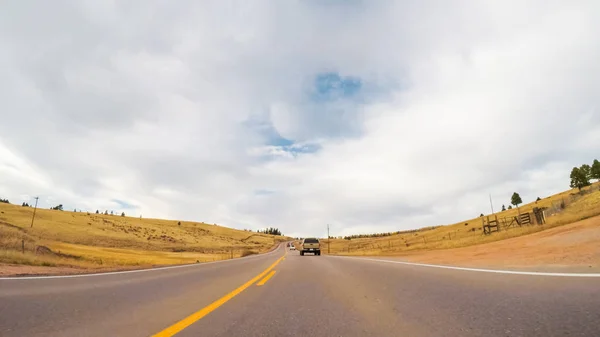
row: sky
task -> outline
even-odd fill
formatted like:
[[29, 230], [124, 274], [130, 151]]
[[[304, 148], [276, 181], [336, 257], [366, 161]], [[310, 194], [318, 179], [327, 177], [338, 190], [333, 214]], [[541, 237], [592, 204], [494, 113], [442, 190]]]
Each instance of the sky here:
[[61, 204], [68, 210], [107, 210], [134, 216], [202, 221], [241, 229], [280, 228], [284, 234], [294, 236], [325, 236], [327, 223], [333, 235], [395, 231], [457, 222], [490, 213], [490, 194], [497, 211], [517, 191], [526, 203], [568, 189], [570, 169], [600, 157], [600, 1], [384, 1], [299, 0], [281, 1], [3, 1], [0, 10], [0, 196], [18, 204], [40, 197], [38, 206], [46, 208]]

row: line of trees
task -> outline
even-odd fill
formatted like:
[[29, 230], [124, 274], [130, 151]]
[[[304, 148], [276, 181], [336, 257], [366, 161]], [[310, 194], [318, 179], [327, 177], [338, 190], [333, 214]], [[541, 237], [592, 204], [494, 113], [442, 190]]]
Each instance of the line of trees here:
[[508, 210], [512, 209], [512, 205], [509, 205], [507, 209], [503, 203], [502, 207], [502, 211], [506, 211], [508, 208]]
[[368, 238], [385, 237], [393, 235], [406, 234], [421, 232], [435, 229], [441, 226], [428, 226], [430, 227], [419, 228], [421, 229], [408, 230], [391, 232], [379, 233], [363, 234], [359, 234], [344, 236], [343, 239], [347, 240], [363, 238]]
[[[97, 211], [94, 213], [99, 214], [109, 215], [108, 210], [105, 210], [104, 214], [103, 212], [102, 214], [99, 210], [95, 210]], [[110, 215], [114, 215], [114, 211], [110, 211]], [[124, 218], [125, 214], [123, 211], [121, 215], [122, 216], [123, 216]]]
[[570, 178], [570, 188], [578, 188], [579, 192], [583, 188], [591, 185], [590, 180], [595, 179], [600, 182], [600, 163], [596, 158], [591, 165], [584, 164], [579, 167], [573, 167], [571, 171]]
[[344, 239], [347, 240], [362, 238], [366, 238], [385, 237], [390, 236], [396, 234], [400, 234], [401, 230], [396, 232], [379, 233], [363, 234], [358, 234], [354, 235], [344, 236]]
[[277, 228], [270, 227], [263, 230], [257, 230], [257, 233], [262, 233], [266, 234], [282, 236], [282, 235], [281, 231]]
[[0, 199], [0, 203], [3, 203], [10, 204], [9, 200], [7, 199]]

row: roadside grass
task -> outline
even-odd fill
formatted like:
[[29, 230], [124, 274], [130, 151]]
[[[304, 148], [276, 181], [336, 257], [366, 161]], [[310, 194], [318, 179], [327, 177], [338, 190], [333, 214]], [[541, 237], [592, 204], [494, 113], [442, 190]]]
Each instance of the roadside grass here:
[[[177, 252], [155, 251], [116, 248], [98, 247], [80, 245], [64, 243], [54, 243], [49, 245], [52, 251], [62, 254], [66, 254], [80, 257], [99, 265], [134, 266], [166, 265], [175, 264], [182, 264], [200, 262], [207, 262], [227, 259], [231, 258], [231, 254], [224, 253], [222, 254], [207, 254], [195, 252]], [[236, 251], [233, 256], [234, 258], [242, 256], [242, 251]]]
[[327, 252], [327, 245], [329, 240], [331, 254], [340, 255], [369, 255], [376, 256], [386, 255], [391, 256], [416, 251], [447, 249], [464, 247], [482, 244], [530, 234], [600, 215], [600, 184], [596, 183], [580, 192], [576, 190], [569, 190], [546, 198], [539, 201], [523, 205], [521, 207], [496, 213], [499, 219], [517, 216], [519, 212], [531, 212], [534, 207], [549, 207], [564, 199], [566, 205], [563, 211], [548, 217], [546, 225], [534, 225], [514, 226], [508, 229], [502, 228], [500, 232], [496, 232], [489, 235], [483, 235], [481, 218], [475, 218], [450, 225], [440, 226], [433, 229], [424, 229], [388, 236], [369, 238], [358, 238], [349, 240], [339, 239], [323, 240], [324, 246], [323, 251]]
[[82, 212], [73, 212], [41, 209], [37, 210], [33, 228], [30, 228], [33, 208], [1, 203], [0, 208], [0, 263], [54, 266], [68, 266], [86, 268], [104, 268], [112, 266], [139, 266], [162, 265], [205, 262], [239, 257], [249, 252], [258, 253], [267, 251], [280, 242], [287, 240], [285, 237], [256, 233], [198, 222], [124, 217]]

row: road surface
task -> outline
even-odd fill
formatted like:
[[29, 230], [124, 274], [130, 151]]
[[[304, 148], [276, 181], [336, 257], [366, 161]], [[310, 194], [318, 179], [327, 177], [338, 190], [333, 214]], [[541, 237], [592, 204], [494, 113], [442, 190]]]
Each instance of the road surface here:
[[365, 259], [307, 255], [302, 257], [295, 251], [285, 252], [284, 246], [269, 254], [215, 263], [140, 272], [65, 278], [35, 279], [0, 279], [0, 336], [228, 336], [566, 336], [600, 336], [600, 278], [542, 276], [489, 273], [386, 263]]

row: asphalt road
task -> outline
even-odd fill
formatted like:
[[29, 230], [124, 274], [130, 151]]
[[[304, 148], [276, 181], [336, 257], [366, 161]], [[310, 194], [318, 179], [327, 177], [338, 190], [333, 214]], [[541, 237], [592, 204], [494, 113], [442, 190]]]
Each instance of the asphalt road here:
[[84, 277], [41, 279], [0, 280], [0, 336], [170, 336], [273, 336], [600, 336], [600, 278], [592, 278], [497, 274], [385, 263], [365, 259], [307, 255], [303, 257], [293, 251], [285, 255], [285, 248], [281, 247], [270, 254], [235, 260], [180, 268]]

